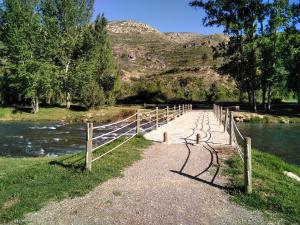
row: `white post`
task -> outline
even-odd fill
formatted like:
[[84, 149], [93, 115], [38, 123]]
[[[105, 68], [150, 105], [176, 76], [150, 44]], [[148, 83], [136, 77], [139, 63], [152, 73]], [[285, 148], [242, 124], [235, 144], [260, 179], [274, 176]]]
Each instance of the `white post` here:
[[92, 169], [92, 151], [93, 145], [92, 141], [93, 135], [93, 123], [87, 123], [86, 138], [86, 153], [85, 166], [86, 170], [91, 171]]
[[167, 106], [166, 111], [166, 118], [167, 116], [166, 121], [168, 124], [169, 120], [169, 106]]
[[158, 107], [156, 107], [156, 129], [158, 129]]
[[252, 172], [251, 155], [251, 138], [247, 137], [245, 138], [244, 155], [244, 182], [246, 193], [250, 194], [252, 191]]
[[232, 120], [234, 120], [233, 116], [233, 112], [231, 110], [230, 112], [230, 140], [229, 141], [231, 146], [235, 145], [234, 144], [233, 140], [234, 132], [234, 123], [233, 125], [234, 121]]
[[219, 125], [222, 125], [222, 107], [220, 107], [219, 121]]
[[139, 134], [140, 132], [140, 112], [141, 111], [137, 110], [136, 117], [136, 133]]
[[226, 132], [228, 124], [228, 114], [229, 110], [230, 109], [226, 108], [225, 118], [224, 127], [224, 132]]

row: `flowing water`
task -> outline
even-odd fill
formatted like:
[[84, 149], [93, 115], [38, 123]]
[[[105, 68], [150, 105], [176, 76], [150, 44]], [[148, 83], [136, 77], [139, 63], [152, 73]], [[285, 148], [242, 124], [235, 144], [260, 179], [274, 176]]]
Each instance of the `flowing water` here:
[[[62, 125], [51, 122], [2, 122], [0, 125], [0, 156], [13, 156], [17, 157], [22, 156], [56, 156], [85, 150], [85, 139], [86, 133], [85, 128], [85, 124], [76, 124]], [[243, 134], [252, 138], [252, 146], [266, 152], [271, 153], [280, 157], [286, 161], [300, 166], [300, 124], [261, 124], [241, 123], [237, 125]], [[112, 139], [118, 135], [118, 133], [127, 131], [121, 130], [104, 137], [103, 137], [95, 141], [97, 146], [104, 142]], [[96, 131], [95, 132], [97, 136], [110, 131], [125, 124], [120, 124], [113, 127], [104, 127]]]
[[62, 126], [62, 125], [49, 122], [2, 122], [0, 125], [0, 155], [5, 156], [55, 156], [82, 150], [85, 148], [84, 142], [85, 138], [85, 129], [84, 125], [75, 124]]
[[258, 149], [275, 155], [283, 159], [287, 162], [300, 166], [300, 124], [267, 124], [245, 123], [241, 123], [237, 125], [244, 136], [248, 136], [252, 138], [252, 146]]
[[[85, 150], [86, 129], [85, 124], [75, 124], [63, 125], [51, 122], [0, 122], [0, 156], [11, 156], [15, 157], [32, 156], [57, 156], [70, 153], [73, 153]], [[119, 134], [127, 133], [125, 136], [132, 136], [135, 132], [135, 124], [129, 123], [121, 123], [110, 126], [103, 126], [94, 130], [94, 136], [100, 136], [102, 137], [93, 141], [94, 148], [95, 147], [99, 146], [116, 138]], [[142, 130], [148, 128], [149, 124], [146, 126], [141, 126]], [[108, 134], [103, 137], [101, 135], [108, 132]]]

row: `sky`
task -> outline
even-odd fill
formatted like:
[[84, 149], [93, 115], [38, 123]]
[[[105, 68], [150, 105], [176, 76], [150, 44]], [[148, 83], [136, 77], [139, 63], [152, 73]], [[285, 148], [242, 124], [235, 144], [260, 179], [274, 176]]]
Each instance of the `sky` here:
[[202, 23], [202, 19], [205, 15], [203, 11], [189, 6], [189, 0], [95, 0], [95, 15], [103, 12], [108, 20], [129, 20], [129, 19], [145, 23], [163, 32], [193, 32], [203, 34], [209, 34], [222, 33], [223, 29], [219, 27], [204, 27]]
[[[104, 13], [104, 14], [108, 20], [133, 20], [145, 23], [163, 32], [193, 32], [203, 34], [209, 34], [222, 33], [223, 31], [222, 27], [204, 27], [202, 21], [205, 14], [203, 10], [197, 9], [189, 6], [190, 0], [95, 0], [95, 10], [94, 17], [98, 14]], [[290, 0], [290, 3], [296, 3], [300, 0]]]

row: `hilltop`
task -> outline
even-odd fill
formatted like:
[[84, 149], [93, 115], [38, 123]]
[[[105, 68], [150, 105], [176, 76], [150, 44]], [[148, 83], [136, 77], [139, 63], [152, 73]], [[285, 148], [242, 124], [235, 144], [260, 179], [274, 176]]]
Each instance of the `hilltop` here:
[[133, 21], [114, 21], [109, 23], [108, 29], [112, 42], [114, 54], [117, 60], [118, 65], [125, 75], [124, 78], [126, 80], [131, 77], [135, 77], [143, 75], [158, 73], [176, 68], [206, 67], [206, 70], [219, 62], [212, 59], [212, 47], [217, 45], [222, 42], [228, 40], [225, 36], [220, 34], [212, 35], [204, 35], [193, 33], [164, 33], [146, 24]]
[[203, 85], [203, 89], [208, 90], [212, 83], [217, 81], [227, 87], [233, 87], [234, 83], [226, 76], [221, 76], [213, 70], [213, 67], [220, 64], [220, 60], [213, 59], [213, 50], [212, 48], [223, 42], [228, 41], [228, 38], [222, 34], [208, 35], [203, 35], [195, 33], [189, 33], [185, 32], [181, 33], [164, 33], [146, 24], [134, 21], [114, 21], [109, 23], [107, 28], [110, 36], [113, 48], [113, 52], [124, 82], [131, 82], [135, 79], [141, 78], [151, 80], [160, 80], [164, 81], [172, 79], [177, 80], [183, 77], [195, 77], [201, 79]]

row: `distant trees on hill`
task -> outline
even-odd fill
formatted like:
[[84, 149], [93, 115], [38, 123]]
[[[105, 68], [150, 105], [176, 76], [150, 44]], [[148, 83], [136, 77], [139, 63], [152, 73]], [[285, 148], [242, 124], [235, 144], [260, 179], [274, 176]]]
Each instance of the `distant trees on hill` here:
[[297, 95], [300, 106], [300, 33], [299, 29], [300, 23], [300, 4], [290, 4], [288, 0], [276, 0], [270, 1], [256, 0], [238, 1], [216, 0], [195, 0], [190, 3], [191, 6], [203, 8], [207, 15], [203, 20], [204, 25], [209, 26], [223, 26], [225, 34], [229, 35], [230, 39], [228, 43], [224, 43], [215, 49], [215, 57], [223, 57], [224, 61], [223, 65], [219, 68], [221, 72], [230, 74], [235, 80], [241, 93], [248, 93], [249, 104], [256, 110], [258, 92], [262, 97], [262, 102], [265, 108], [270, 110], [271, 106], [272, 95], [277, 91], [282, 92], [288, 89], [294, 91]]
[[9, 104], [32, 104], [34, 112], [38, 112], [40, 101], [50, 104], [65, 104], [68, 109], [72, 101], [89, 107], [114, 103], [115, 95], [120, 83], [114, 67], [111, 47], [106, 30], [107, 20], [103, 15], [97, 17], [96, 21], [92, 23], [92, 17], [94, 1], [90, 0], [77, 1], [73, 0], [29, 0], [25, 1], [15, 0], [3, 0], [0, 6], [0, 87], [0, 101]]

